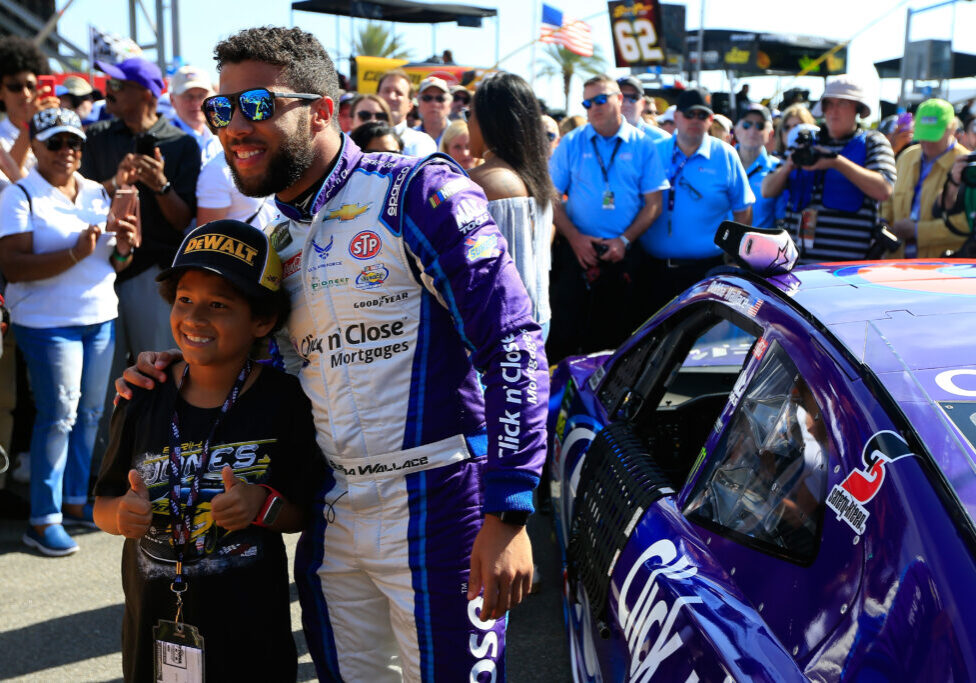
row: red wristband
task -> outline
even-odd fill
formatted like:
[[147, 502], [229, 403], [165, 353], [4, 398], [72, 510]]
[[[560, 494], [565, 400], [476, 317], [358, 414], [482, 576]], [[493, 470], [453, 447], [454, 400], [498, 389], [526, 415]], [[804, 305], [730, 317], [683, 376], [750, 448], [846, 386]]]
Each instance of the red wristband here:
[[276, 501], [284, 500], [284, 498], [278, 491], [266, 484], [257, 485], [268, 490], [268, 494], [260, 510], [252, 523], [258, 526], [266, 527], [270, 524], [265, 521], [269, 510]]

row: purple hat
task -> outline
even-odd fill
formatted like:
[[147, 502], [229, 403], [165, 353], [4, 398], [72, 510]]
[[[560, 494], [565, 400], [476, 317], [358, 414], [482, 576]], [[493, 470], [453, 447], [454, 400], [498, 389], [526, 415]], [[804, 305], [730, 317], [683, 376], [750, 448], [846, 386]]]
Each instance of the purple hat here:
[[162, 93], [164, 86], [162, 75], [157, 65], [142, 58], [134, 57], [125, 60], [117, 64], [113, 64], [99, 60], [95, 60], [95, 66], [110, 77], [115, 79], [133, 82], [147, 89], [158, 99]]

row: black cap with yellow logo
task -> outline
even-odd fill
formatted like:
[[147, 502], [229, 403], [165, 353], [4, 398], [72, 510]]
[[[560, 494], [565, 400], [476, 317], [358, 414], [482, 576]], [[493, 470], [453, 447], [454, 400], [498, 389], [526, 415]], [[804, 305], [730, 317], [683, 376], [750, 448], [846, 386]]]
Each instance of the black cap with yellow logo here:
[[280, 259], [270, 244], [267, 235], [259, 229], [240, 221], [225, 219], [210, 222], [194, 229], [185, 237], [176, 254], [171, 267], [161, 272], [155, 280], [161, 282], [187, 269], [195, 268], [215, 273], [225, 278], [246, 295], [257, 297], [268, 296], [279, 290], [282, 282], [282, 267]]

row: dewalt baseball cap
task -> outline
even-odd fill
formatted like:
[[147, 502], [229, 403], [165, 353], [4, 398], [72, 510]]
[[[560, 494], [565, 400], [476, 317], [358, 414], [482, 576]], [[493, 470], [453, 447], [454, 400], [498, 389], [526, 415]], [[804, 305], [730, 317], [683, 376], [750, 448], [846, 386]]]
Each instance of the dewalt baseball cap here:
[[157, 282], [162, 282], [189, 269], [198, 269], [214, 273], [226, 279], [246, 295], [260, 298], [273, 294], [280, 289], [282, 281], [282, 267], [280, 259], [272, 247], [266, 234], [261, 230], [241, 221], [223, 219], [201, 225], [188, 233], [177, 251], [171, 267], [162, 271], [156, 278]]

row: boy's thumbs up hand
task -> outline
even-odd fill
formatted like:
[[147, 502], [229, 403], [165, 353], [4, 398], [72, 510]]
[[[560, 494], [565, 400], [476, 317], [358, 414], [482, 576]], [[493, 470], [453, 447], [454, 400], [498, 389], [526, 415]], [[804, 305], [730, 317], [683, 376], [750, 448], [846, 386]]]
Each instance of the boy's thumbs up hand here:
[[127, 538], [141, 538], [148, 530], [152, 520], [152, 514], [148, 490], [137, 469], [130, 469], [128, 476], [130, 488], [118, 502], [116, 519], [118, 528], [120, 533]]
[[224, 487], [224, 492], [214, 497], [211, 503], [211, 511], [214, 522], [219, 526], [230, 531], [243, 529], [251, 524], [261, 509], [267, 494], [265, 490], [261, 487], [247, 483], [235, 477], [232, 468], [226, 464], [220, 473]]

